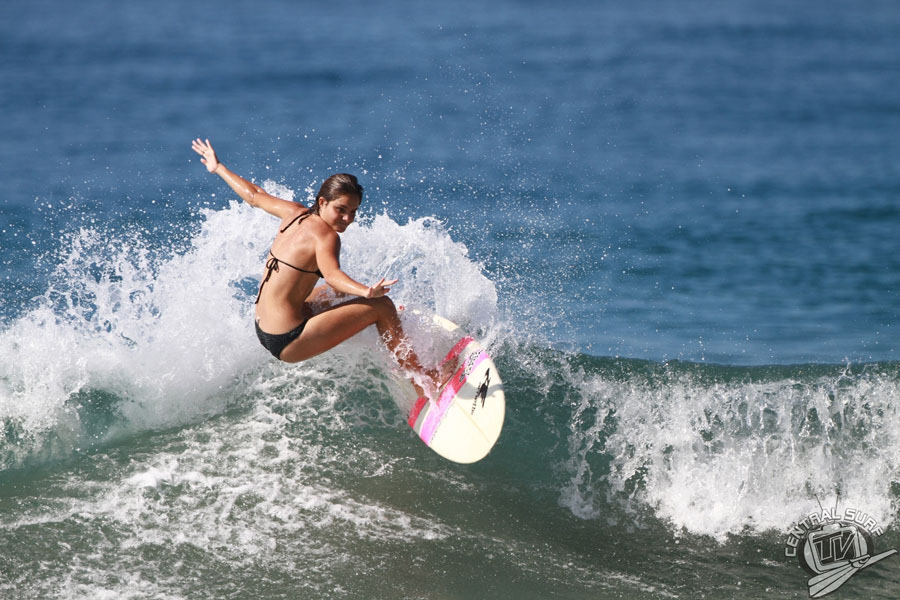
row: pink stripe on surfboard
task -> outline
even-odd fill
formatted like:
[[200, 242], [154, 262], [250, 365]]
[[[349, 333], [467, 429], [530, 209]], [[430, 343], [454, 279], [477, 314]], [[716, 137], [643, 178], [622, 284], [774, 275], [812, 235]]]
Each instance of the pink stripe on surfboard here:
[[411, 428], [414, 428], [417, 419], [420, 413], [428, 400], [425, 396], [418, 398], [411, 411], [408, 418], [408, 423]]
[[[441, 366], [458, 357], [468, 344], [475, 340], [469, 336], [465, 336], [458, 341], [441, 362]], [[414, 405], [408, 417], [408, 423], [410, 427], [414, 428], [419, 415], [427, 402], [427, 397], [419, 397]]]
[[[468, 378], [462, 376], [466, 365], [464, 364], [459, 369], [448, 384], [444, 389], [441, 394], [436, 407], [431, 407], [425, 417], [419, 432], [419, 436], [426, 444], [430, 446], [431, 440], [438, 426], [443, 419], [452, 402], [453, 397], [457, 394], [467, 379]], [[470, 371], [475, 369], [482, 362], [489, 357], [485, 351], [481, 351], [471, 366]]]
[[455, 345], [448, 353], [441, 363], [442, 365], [458, 357], [465, 347], [475, 339], [471, 338], [473, 337], [465, 336], [458, 341]]

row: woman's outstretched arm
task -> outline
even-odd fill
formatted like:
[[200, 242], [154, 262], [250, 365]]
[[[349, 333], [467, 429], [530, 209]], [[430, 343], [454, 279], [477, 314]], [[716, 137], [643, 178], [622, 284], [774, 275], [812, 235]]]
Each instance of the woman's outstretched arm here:
[[259, 187], [229, 170], [225, 165], [218, 161], [216, 154], [208, 139], [204, 140], [198, 138], [192, 141], [192, 149], [202, 157], [201, 161], [210, 173], [217, 174], [246, 202], [252, 206], [259, 208], [283, 220], [309, 210], [297, 203], [272, 196]]

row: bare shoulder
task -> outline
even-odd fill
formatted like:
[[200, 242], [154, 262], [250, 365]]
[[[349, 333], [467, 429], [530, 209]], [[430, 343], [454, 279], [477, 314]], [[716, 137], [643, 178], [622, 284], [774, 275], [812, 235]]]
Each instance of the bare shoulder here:
[[317, 248], [321, 250], [328, 249], [332, 249], [339, 250], [341, 243], [339, 234], [331, 227], [316, 215], [314, 215], [306, 219], [309, 228], [308, 230], [315, 240]]
[[309, 218], [305, 220], [305, 226], [308, 226], [317, 238], [334, 239], [339, 237], [336, 231], [326, 223], [316, 214], [311, 214]]
[[309, 211], [306, 207], [300, 204], [292, 202], [284, 201], [286, 203], [282, 207], [281, 213], [277, 216], [280, 216], [282, 221], [281, 228], [283, 228], [291, 222]]

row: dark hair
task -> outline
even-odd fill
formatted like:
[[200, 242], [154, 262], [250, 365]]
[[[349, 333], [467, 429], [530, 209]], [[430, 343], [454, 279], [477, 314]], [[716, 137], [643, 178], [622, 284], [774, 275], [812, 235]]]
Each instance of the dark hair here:
[[310, 210], [311, 214], [318, 214], [319, 208], [318, 198], [323, 198], [329, 202], [340, 196], [347, 195], [359, 197], [360, 203], [363, 198], [364, 189], [358, 182], [357, 178], [353, 175], [345, 173], [339, 173], [331, 176], [324, 181], [320, 189]]

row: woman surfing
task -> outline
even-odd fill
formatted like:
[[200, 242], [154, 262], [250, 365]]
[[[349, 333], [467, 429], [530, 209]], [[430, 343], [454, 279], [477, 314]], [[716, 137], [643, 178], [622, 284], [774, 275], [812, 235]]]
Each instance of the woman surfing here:
[[[233, 173], [219, 161], [209, 141], [197, 138], [191, 144], [209, 173], [219, 175], [245, 202], [278, 218], [281, 222], [268, 255], [256, 302], [255, 327], [260, 342], [275, 358], [290, 363], [300, 362], [333, 348], [373, 324], [387, 347], [403, 369], [411, 373], [413, 385], [420, 396], [435, 398], [440, 383], [438, 373], [423, 368], [404, 334], [395, 305], [386, 295], [397, 281], [381, 279], [370, 287], [353, 279], [340, 268], [340, 234], [354, 221], [363, 197], [363, 189], [355, 176], [343, 173], [332, 175], [322, 185], [311, 208], [307, 208], [297, 203], [272, 196], [256, 185]], [[321, 277], [327, 285], [316, 287]], [[333, 305], [334, 297], [342, 301]]]

